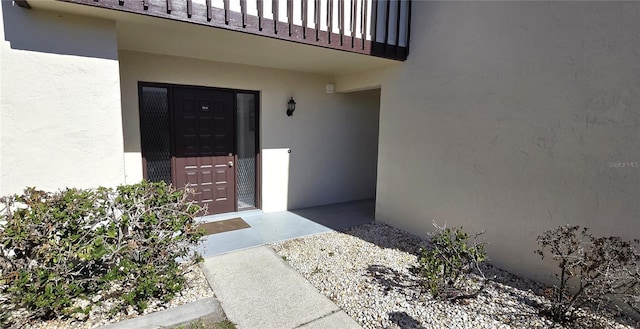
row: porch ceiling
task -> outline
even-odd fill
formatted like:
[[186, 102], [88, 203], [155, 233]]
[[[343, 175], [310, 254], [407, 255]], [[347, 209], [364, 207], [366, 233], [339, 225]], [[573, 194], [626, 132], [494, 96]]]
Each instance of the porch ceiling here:
[[58, 12], [106, 19], [115, 21], [118, 37], [118, 49], [233, 63], [329, 75], [336, 75], [368, 70], [389, 65], [398, 65], [397, 61], [366, 55], [308, 45], [244, 33], [131, 13], [48, 0], [50, 1], [29, 1], [34, 10], [52, 10]]

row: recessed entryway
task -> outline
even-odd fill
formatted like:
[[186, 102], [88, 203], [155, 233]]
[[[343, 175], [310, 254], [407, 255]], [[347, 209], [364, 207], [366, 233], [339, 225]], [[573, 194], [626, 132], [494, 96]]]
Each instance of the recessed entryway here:
[[207, 208], [207, 214], [217, 214], [259, 208], [259, 183], [258, 92], [202, 87], [139, 82], [141, 140], [144, 178], [153, 182], [164, 181], [172, 184], [178, 188], [189, 186], [197, 190], [194, 199], [200, 205]]

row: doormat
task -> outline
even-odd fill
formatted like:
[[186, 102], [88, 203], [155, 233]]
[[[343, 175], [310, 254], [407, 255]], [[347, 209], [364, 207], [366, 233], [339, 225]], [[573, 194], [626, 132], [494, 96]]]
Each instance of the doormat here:
[[239, 218], [234, 218], [226, 220], [217, 221], [204, 223], [200, 224], [199, 227], [205, 229], [205, 235], [209, 235], [214, 234], [231, 231], [252, 227], [242, 219], [238, 217]]

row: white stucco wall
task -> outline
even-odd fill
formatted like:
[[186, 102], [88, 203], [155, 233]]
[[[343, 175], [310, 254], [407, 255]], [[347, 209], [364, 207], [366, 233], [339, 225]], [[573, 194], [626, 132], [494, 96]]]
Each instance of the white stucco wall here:
[[120, 97], [117, 43], [114, 23], [106, 21], [20, 8], [11, 1], [1, 1], [0, 23], [4, 27], [0, 44], [0, 104], [1, 108], [0, 157], [0, 195], [19, 192], [27, 186], [50, 190], [66, 187], [95, 187], [99, 185], [113, 186], [124, 182], [122, 122], [120, 115]]
[[[325, 94], [325, 84], [333, 82], [333, 78], [327, 76], [162, 55], [128, 51], [121, 51], [119, 55], [120, 63], [127, 182], [136, 182], [142, 178], [138, 105], [138, 82], [143, 81], [260, 91], [260, 116], [262, 160], [262, 208], [266, 211], [275, 211], [375, 197], [379, 99], [379, 92], [372, 91], [344, 94]], [[286, 117], [286, 105], [291, 96], [298, 103], [293, 117]]]
[[[422, 236], [432, 229], [432, 220], [452, 226], [462, 225], [469, 231], [485, 230], [489, 256], [495, 264], [525, 276], [543, 280], [549, 279], [548, 269], [533, 252], [536, 248], [536, 235], [563, 224], [577, 224], [589, 227], [598, 235], [617, 235], [629, 239], [640, 236], [640, 2], [441, 2], [413, 1], [411, 52], [408, 60], [385, 75], [382, 81], [377, 211], [377, 219]], [[347, 84], [359, 79], [340, 79]]]

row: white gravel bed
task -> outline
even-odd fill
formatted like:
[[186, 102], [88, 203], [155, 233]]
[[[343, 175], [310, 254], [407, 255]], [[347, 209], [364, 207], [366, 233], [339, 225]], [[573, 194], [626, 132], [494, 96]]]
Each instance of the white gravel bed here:
[[24, 324], [21, 328], [40, 329], [77, 328], [94, 328], [103, 325], [137, 317], [146, 314], [182, 305], [202, 299], [215, 296], [209, 285], [199, 265], [191, 265], [185, 268], [186, 272], [185, 277], [185, 289], [168, 302], [164, 302], [160, 300], [151, 301], [148, 308], [141, 314], [131, 307], [112, 316], [108, 315], [109, 311], [114, 304], [115, 300], [99, 300], [94, 306], [90, 312], [85, 322], [77, 319], [55, 320], [51, 320], [46, 322], [32, 323], [28, 323], [20, 320], [16, 322]]
[[[434, 300], [429, 293], [421, 288], [422, 279], [410, 270], [418, 264], [416, 255], [420, 246], [427, 246], [429, 242], [384, 224], [374, 223], [348, 229], [345, 233], [333, 232], [320, 234], [272, 244], [272, 248], [286, 261], [322, 293], [328, 297], [365, 328], [565, 328], [539, 315], [536, 306], [548, 302], [545, 298], [541, 297], [543, 286], [488, 265], [483, 270], [488, 277], [497, 276], [476, 299], [470, 299], [457, 303]], [[640, 328], [639, 324], [626, 318], [617, 318], [611, 315], [598, 316], [588, 311], [584, 311], [578, 325], [584, 328]]]

